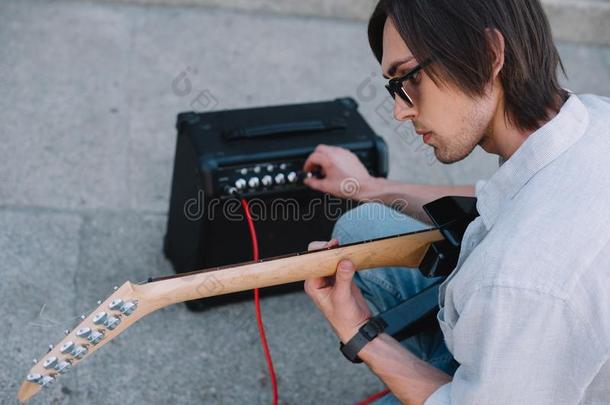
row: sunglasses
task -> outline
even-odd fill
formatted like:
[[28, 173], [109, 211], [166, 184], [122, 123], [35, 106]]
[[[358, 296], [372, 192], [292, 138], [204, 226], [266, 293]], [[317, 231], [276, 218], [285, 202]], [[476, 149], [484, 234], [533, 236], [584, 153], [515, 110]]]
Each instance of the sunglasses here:
[[385, 86], [389, 93], [394, 100], [396, 94], [398, 94], [400, 98], [406, 102], [409, 107], [413, 107], [414, 103], [412, 97], [408, 93], [405, 87], [407, 82], [412, 79], [423, 69], [430, 64], [431, 60], [426, 60], [404, 75], [403, 76], [391, 79], [388, 82]]

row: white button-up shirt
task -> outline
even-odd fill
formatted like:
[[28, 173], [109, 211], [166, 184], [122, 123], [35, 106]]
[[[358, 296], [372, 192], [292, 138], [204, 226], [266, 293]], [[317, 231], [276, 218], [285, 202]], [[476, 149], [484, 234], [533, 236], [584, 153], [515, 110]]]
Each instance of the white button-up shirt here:
[[610, 404], [610, 99], [589, 95], [583, 96], [571, 95], [557, 116], [530, 136], [488, 181], [480, 181], [476, 183], [477, 206], [480, 216], [469, 225], [465, 233], [457, 267], [441, 287], [438, 319], [449, 349], [460, 364], [451, 383], [442, 386], [427, 399], [426, 404], [533, 404]]

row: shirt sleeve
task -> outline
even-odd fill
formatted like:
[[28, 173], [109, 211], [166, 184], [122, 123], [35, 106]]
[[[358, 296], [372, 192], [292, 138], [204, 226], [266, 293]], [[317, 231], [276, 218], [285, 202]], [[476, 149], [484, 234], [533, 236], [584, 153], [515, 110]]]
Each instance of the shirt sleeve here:
[[454, 325], [443, 325], [451, 335], [448, 345], [455, 358], [460, 364], [451, 383], [443, 385], [426, 400], [425, 405], [450, 404], [535, 404], [539, 405], [576, 404], [580, 402], [587, 387], [605, 361], [601, 344], [593, 334], [591, 326], [563, 300], [534, 290], [503, 287], [487, 287], [476, 291], [467, 300]]

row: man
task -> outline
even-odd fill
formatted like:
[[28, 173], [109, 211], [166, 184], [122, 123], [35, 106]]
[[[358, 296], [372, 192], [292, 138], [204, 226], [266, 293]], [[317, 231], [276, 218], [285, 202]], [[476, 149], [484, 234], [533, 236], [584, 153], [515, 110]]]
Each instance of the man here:
[[[320, 167], [326, 177], [306, 180], [309, 187], [342, 196], [341, 184], [348, 177], [361, 185], [356, 198], [362, 201], [379, 200], [388, 205], [398, 198], [408, 201], [405, 212], [422, 219], [421, 205], [444, 195], [476, 195], [479, 217], [467, 228], [456, 268], [440, 288], [438, 320], [442, 331], [399, 343], [383, 332], [360, 348], [357, 354], [393, 393], [379, 402], [418, 404], [595, 404], [610, 403], [610, 179], [608, 157], [610, 153], [610, 99], [569, 94], [558, 85], [557, 68], [561, 63], [539, 0], [380, 0], [369, 22], [369, 42], [385, 76], [392, 79], [387, 87], [395, 101], [394, 118], [411, 121], [425, 142], [433, 147], [438, 160], [448, 164], [465, 158], [478, 145], [504, 162], [488, 181], [478, 181], [475, 187], [456, 188], [409, 185], [370, 177], [354, 155], [342, 149], [321, 145], [307, 160], [304, 170]], [[352, 262], [342, 260], [333, 279], [309, 279], [304, 287], [343, 343], [348, 343], [375, 312], [384, 310], [416, 293], [431, 282], [406, 269], [376, 269], [355, 273]], [[381, 204], [364, 204], [339, 219], [332, 237], [341, 243], [421, 228], [425, 225], [404, 215], [388, 217]], [[312, 243], [309, 248], [321, 248], [324, 243]]]

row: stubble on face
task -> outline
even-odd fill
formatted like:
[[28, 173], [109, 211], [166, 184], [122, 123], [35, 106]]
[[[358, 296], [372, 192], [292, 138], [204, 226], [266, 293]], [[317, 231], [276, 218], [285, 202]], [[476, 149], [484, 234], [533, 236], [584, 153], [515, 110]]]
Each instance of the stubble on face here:
[[434, 133], [431, 139], [430, 144], [434, 149], [435, 156], [441, 163], [450, 164], [458, 162], [470, 155], [477, 145], [481, 145], [491, 136], [491, 123], [493, 115], [493, 109], [488, 101], [492, 101], [485, 96], [478, 99], [472, 99], [462, 93], [460, 98], [464, 98], [464, 101], [461, 105], [461, 112], [458, 119], [454, 121], [454, 125], [450, 134], [440, 134]]
[[[493, 91], [493, 85], [486, 90], [484, 95], [475, 97], [465, 93], [455, 84], [445, 77], [440, 77], [438, 82], [430, 79], [424, 69], [418, 85], [415, 103], [417, 108], [409, 108], [396, 96], [394, 117], [400, 121], [412, 121], [415, 129], [420, 132], [429, 131], [433, 132], [428, 143], [434, 148], [435, 157], [441, 162], [447, 164], [458, 162], [468, 156], [478, 144], [484, 143], [491, 133], [491, 124], [495, 109]], [[388, 76], [399, 76], [415, 66], [406, 62], [401, 64], [397, 62], [411, 58], [413, 54], [396, 29], [392, 20], [388, 19], [384, 27], [383, 44], [382, 71]], [[398, 71], [393, 71], [389, 68], [396, 64], [403, 67]]]

